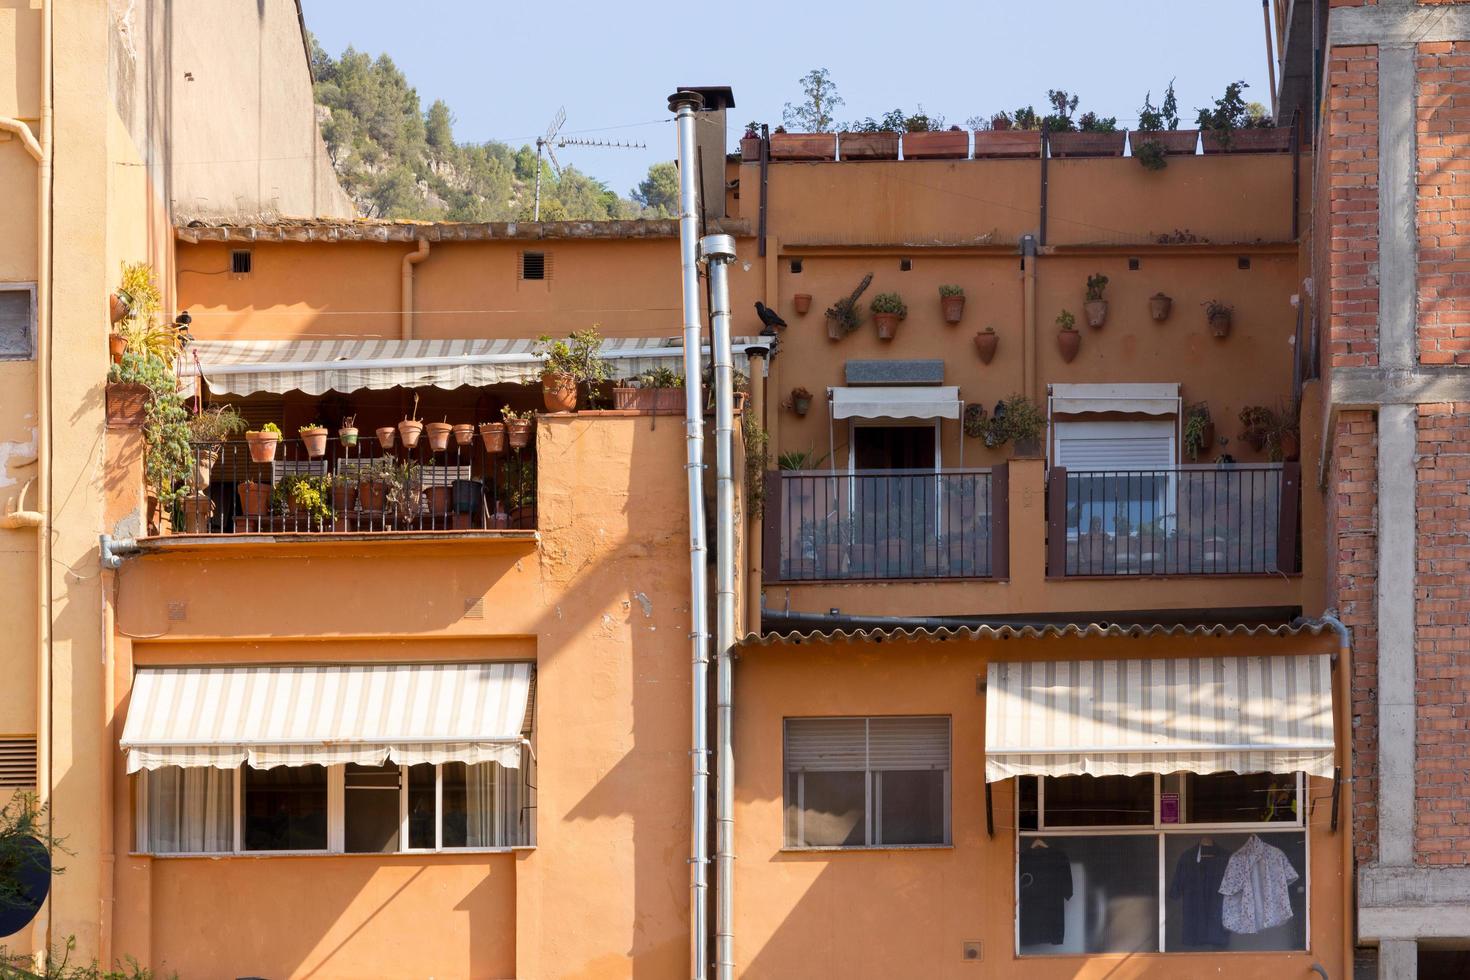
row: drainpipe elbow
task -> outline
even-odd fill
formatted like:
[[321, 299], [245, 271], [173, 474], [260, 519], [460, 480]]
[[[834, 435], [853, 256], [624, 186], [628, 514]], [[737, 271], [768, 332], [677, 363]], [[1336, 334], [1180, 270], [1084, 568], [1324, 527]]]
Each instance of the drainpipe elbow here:
[[116, 570], [122, 566], [124, 556], [136, 555], [140, 550], [136, 539], [132, 538], [115, 539], [106, 534], [101, 534], [99, 538], [101, 567], [108, 570]]

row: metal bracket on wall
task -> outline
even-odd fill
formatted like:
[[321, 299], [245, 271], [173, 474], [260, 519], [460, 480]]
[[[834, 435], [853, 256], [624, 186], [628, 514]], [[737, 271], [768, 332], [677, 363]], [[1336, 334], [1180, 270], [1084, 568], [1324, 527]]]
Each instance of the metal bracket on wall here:
[[1340, 800], [1341, 778], [1341, 766], [1334, 768], [1332, 791], [1332, 804], [1330, 824], [1331, 831], [1335, 833], [1338, 829]]

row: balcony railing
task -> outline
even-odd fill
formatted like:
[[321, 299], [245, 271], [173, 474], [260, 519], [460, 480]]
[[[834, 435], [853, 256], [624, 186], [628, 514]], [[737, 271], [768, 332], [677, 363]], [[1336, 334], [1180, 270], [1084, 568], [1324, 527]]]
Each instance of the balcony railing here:
[[781, 471], [768, 474], [764, 526], [765, 577], [769, 581], [827, 581], [1003, 577], [1006, 573], [1006, 468], [995, 469], [858, 471], [854, 473], [822, 471]]
[[1298, 569], [1297, 516], [1300, 476], [1299, 463], [1218, 466], [1181, 466], [1161, 469], [1071, 470], [1054, 466], [1048, 478], [1048, 568], [1052, 576], [1121, 576], [1295, 573]]
[[161, 481], [148, 490], [160, 502], [149, 533], [198, 533], [205, 534], [444, 531], [536, 528], [536, 470], [534, 449], [506, 447], [489, 453], [478, 434], [464, 446], [451, 437], [444, 449], [433, 450], [426, 432], [411, 449], [396, 438], [390, 449], [371, 436], [347, 445], [334, 437], [314, 446], [299, 438], [284, 439], [262, 460], [252, 457], [252, 447], [242, 441], [190, 445], [187, 479]]

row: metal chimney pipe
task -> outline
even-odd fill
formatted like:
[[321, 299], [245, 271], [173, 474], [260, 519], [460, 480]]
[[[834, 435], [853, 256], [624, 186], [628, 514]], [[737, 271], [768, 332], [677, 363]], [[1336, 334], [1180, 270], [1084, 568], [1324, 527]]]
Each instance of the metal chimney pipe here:
[[691, 757], [692, 782], [691, 821], [691, 852], [690, 967], [692, 980], [708, 980], [708, 749], [707, 726], [708, 643], [707, 607], [708, 597], [703, 480], [703, 398], [700, 356], [702, 324], [697, 246], [699, 221], [694, 113], [704, 103], [700, 94], [681, 90], [668, 97], [669, 108], [676, 114], [678, 157], [686, 412], [686, 435], [691, 587], [692, 707]]
[[736, 583], [734, 468], [734, 385], [731, 343], [728, 267], [736, 258], [734, 238], [718, 233], [701, 239], [701, 257], [706, 263], [710, 289], [711, 351], [715, 390], [716, 526], [716, 745], [715, 868], [716, 888], [715, 967], [717, 980], [734, 980], [733, 926], [734, 791], [732, 650], [736, 641]]

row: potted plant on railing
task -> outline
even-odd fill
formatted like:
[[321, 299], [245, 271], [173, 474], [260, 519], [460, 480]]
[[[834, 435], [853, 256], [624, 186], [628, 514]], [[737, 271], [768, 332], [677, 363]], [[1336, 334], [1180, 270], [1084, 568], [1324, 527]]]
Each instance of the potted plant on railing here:
[[392, 425], [376, 428], [376, 436], [379, 442], [381, 448], [385, 451], [392, 451], [395, 445], [397, 433], [397, 428]]
[[791, 403], [793, 411], [799, 416], [804, 416], [809, 412], [813, 396], [809, 390], [801, 386], [797, 386], [791, 392]]
[[484, 447], [487, 453], [494, 455], [504, 451], [506, 439], [506, 427], [504, 422], [489, 422], [479, 424], [478, 429]]
[[405, 449], [410, 450], [415, 448], [423, 432], [424, 424], [418, 417], [417, 408], [419, 401], [419, 396], [415, 393], [412, 411], [398, 424], [397, 428]]
[[273, 487], [269, 484], [247, 480], [240, 483], [237, 488], [241, 516], [248, 518], [264, 518], [270, 513]]
[[282, 432], [279, 426], [273, 422], [266, 422], [259, 430], [247, 431], [245, 435], [252, 460], [257, 463], [270, 463], [275, 457], [276, 451], [282, 437]]
[[871, 308], [879, 339], [884, 341], [893, 339], [899, 324], [906, 317], [907, 309], [898, 293], [883, 293], [874, 297]]
[[355, 415], [345, 415], [338, 429], [339, 441], [343, 447], [355, 447], [358, 442], [359, 432], [355, 425]]
[[197, 491], [207, 490], [210, 484], [212, 467], [217, 464], [223, 443], [232, 436], [242, 434], [248, 427], [248, 423], [233, 405], [221, 405], [203, 411], [189, 419], [187, 423], [193, 458], [193, 472], [190, 482], [192, 488]]
[[463, 447], [472, 446], [476, 432], [476, 428], [473, 424], [463, 423], [453, 425], [452, 432], [457, 446]]
[[991, 418], [982, 423], [984, 427], [983, 439], [987, 447], [994, 448], [1009, 442], [1012, 446], [1012, 457], [1033, 457], [1041, 454], [1040, 439], [1046, 428], [1046, 417], [1042, 410], [1024, 395], [1014, 394], [997, 403]]
[[1186, 456], [1193, 462], [1197, 462], [1201, 454], [1205, 452], [1213, 445], [1215, 437], [1215, 428], [1207, 403], [1202, 402], [1189, 405], [1186, 410], [1186, 418], [1183, 429], [1183, 446]]
[[394, 482], [394, 465], [389, 459], [380, 457], [358, 470], [357, 502], [363, 512], [381, 517], [387, 509], [389, 492]]
[[1193, 155], [1199, 134], [1197, 130], [1178, 130], [1179, 119], [1173, 81], [1171, 80], [1165, 91], [1161, 106], [1151, 104], [1151, 93], [1146, 94], [1144, 103], [1139, 111], [1138, 128], [1129, 134], [1130, 147], [1133, 155], [1145, 169], [1160, 170], [1167, 167], [1167, 155]]
[[315, 421], [299, 427], [298, 431], [309, 458], [319, 458], [325, 455], [328, 433], [327, 427]]
[[1108, 303], [1104, 296], [1105, 290], [1109, 282], [1109, 277], [1100, 273], [1089, 276], [1086, 282], [1086, 294], [1084, 309], [1089, 326], [1096, 329], [1105, 325], [1108, 309]]
[[1075, 328], [1075, 316], [1069, 311], [1064, 309], [1058, 315], [1055, 321], [1058, 327], [1057, 343], [1060, 356], [1064, 362], [1069, 363], [1074, 360], [1080, 349], [1081, 335]]
[[503, 406], [502, 413], [507, 439], [511, 448], [523, 448], [528, 445], [533, 415], [532, 410], [517, 411], [508, 406]]
[[965, 294], [962, 286], [945, 284], [938, 287], [941, 304], [942, 315], [945, 322], [952, 325], [960, 323], [963, 317], [965, 305]]
[[858, 300], [872, 282], [872, 274], [866, 274], [852, 294], [839, 300], [826, 310], [827, 331], [830, 340], [837, 341], [857, 330], [862, 323], [862, 307]]
[[572, 412], [578, 407], [578, 383], [592, 385], [607, 379], [607, 366], [600, 356], [603, 341], [596, 328], [573, 332], [566, 340], [554, 340], [545, 334], [540, 338], [534, 353], [543, 359], [542, 388], [546, 411], [551, 412]]
[[1233, 318], [1233, 307], [1217, 300], [1211, 299], [1204, 304], [1206, 311], [1208, 324], [1213, 335], [1217, 338], [1227, 337], [1231, 329]]
[[1284, 152], [1290, 148], [1290, 127], [1275, 127], [1265, 109], [1257, 103], [1247, 103], [1242, 96], [1243, 90], [1250, 86], [1242, 80], [1228, 83], [1223, 95], [1216, 100], [1212, 108], [1198, 110], [1198, 124], [1202, 137], [1203, 153], [1243, 153]]
[[403, 525], [410, 526], [417, 520], [423, 509], [422, 469], [417, 463], [405, 462], [393, 468], [387, 494], [387, 505]]
[[747, 125], [740, 141], [741, 158], [743, 162], [758, 162], [760, 158], [761, 139], [759, 133], [759, 126], [755, 121], [751, 121]]
[[613, 387], [615, 409], [654, 412], [678, 412], [684, 408], [684, 377], [666, 366], [645, 371], [634, 379], [635, 384]]
[[355, 510], [361, 481], [360, 473], [337, 472], [330, 477], [332, 509], [339, 521]]
[[447, 449], [449, 439], [454, 427], [447, 422], [447, 417], [439, 423], [431, 422], [426, 424], [426, 432], [429, 442], [430, 452], [441, 452]]
[[1090, 110], [1074, 121], [1073, 116], [1080, 98], [1061, 90], [1049, 90], [1047, 98], [1053, 110], [1043, 121], [1047, 132], [1050, 154], [1054, 157], [1101, 157], [1122, 155], [1126, 133], [1118, 130], [1115, 117], [1101, 117]]
[[327, 476], [315, 476], [304, 474], [290, 474], [282, 478], [276, 489], [277, 503], [284, 506], [297, 530], [304, 521], [307, 531], [314, 526], [323, 531], [332, 521], [332, 512], [329, 502], [331, 498], [331, 478]]
[[994, 114], [974, 131], [974, 154], [975, 159], [994, 158], [1039, 158], [1041, 151], [1041, 121], [1034, 108], [1024, 107], [1013, 112], [1002, 111]]

